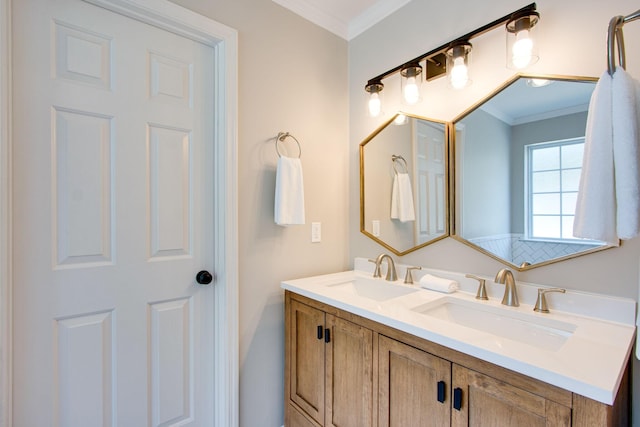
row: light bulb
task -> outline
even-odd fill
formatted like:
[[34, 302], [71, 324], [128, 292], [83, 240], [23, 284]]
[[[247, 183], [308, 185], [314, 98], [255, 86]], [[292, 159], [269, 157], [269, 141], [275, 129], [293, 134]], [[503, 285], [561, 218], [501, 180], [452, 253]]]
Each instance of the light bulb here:
[[407, 122], [407, 118], [406, 115], [402, 114], [399, 113], [394, 120], [394, 124], [399, 125], [403, 125]]
[[552, 81], [551, 80], [535, 78], [529, 78], [531, 79], [527, 79], [527, 85], [534, 88], [547, 86], [548, 85], [552, 83]]
[[381, 101], [379, 96], [377, 92], [371, 93], [371, 94], [368, 105], [369, 111], [369, 115], [372, 117], [377, 117], [381, 112]]
[[416, 77], [407, 77], [407, 79], [404, 88], [404, 97], [405, 101], [409, 104], [416, 104], [419, 100], [419, 89], [416, 81]]
[[454, 65], [450, 73], [450, 83], [454, 89], [460, 89], [464, 88], [467, 84], [469, 80], [468, 69], [464, 62], [464, 57], [458, 57], [454, 59]]
[[514, 66], [519, 69], [527, 67], [531, 63], [533, 55], [533, 42], [529, 36], [529, 30], [521, 30], [516, 35], [516, 39], [512, 49], [512, 62]]

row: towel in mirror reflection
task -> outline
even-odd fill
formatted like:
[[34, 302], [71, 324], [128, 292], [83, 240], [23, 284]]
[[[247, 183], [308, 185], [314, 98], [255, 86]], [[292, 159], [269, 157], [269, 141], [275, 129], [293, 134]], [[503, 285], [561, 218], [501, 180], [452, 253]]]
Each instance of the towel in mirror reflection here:
[[391, 219], [397, 219], [401, 222], [409, 222], [415, 220], [415, 212], [410, 178], [408, 173], [395, 173], [392, 190], [391, 205]]

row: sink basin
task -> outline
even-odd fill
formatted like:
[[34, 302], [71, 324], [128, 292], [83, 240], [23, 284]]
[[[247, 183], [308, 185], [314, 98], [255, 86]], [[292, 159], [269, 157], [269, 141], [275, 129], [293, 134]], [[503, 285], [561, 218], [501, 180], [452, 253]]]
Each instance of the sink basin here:
[[380, 302], [406, 295], [417, 291], [418, 289], [387, 282], [382, 279], [354, 278], [356, 279], [328, 285], [328, 287], [360, 297], [366, 298]]
[[527, 344], [539, 348], [552, 351], [556, 351], [560, 349], [576, 329], [575, 325], [553, 319], [545, 319], [537, 316], [511, 310], [511, 309], [485, 305], [481, 303], [450, 298], [443, 299], [414, 308], [415, 312], [441, 320], [491, 334], [495, 336]]

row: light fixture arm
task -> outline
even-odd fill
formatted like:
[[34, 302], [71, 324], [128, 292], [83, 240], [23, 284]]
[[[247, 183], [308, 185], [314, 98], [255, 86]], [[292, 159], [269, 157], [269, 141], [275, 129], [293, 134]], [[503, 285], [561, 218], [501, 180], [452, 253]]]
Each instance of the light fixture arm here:
[[[508, 14], [464, 35], [457, 38], [432, 50], [385, 72], [369, 80], [365, 88], [375, 84], [380, 84], [382, 80], [394, 74], [399, 72], [403, 69], [412, 64], [419, 63], [424, 60], [434, 59], [436, 63], [440, 64], [439, 69], [435, 74], [430, 74], [428, 68], [427, 73], [427, 79], [438, 77], [446, 72], [444, 65], [444, 52], [454, 45], [466, 42], [513, 19], [518, 16], [522, 16], [528, 13], [535, 13], [537, 8], [536, 3], [532, 3], [524, 7]], [[435, 58], [439, 55], [443, 56], [440, 58]]]

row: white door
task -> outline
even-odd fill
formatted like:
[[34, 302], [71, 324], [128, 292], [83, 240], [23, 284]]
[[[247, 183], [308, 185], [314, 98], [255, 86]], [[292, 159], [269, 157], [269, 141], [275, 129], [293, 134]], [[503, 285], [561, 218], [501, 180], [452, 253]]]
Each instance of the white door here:
[[195, 283], [199, 270], [213, 271], [213, 77], [214, 56], [210, 47], [79, 0], [21, 0], [13, 2], [14, 141], [13, 146], [14, 241], [13, 424], [18, 427], [213, 425], [214, 286]]
[[446, 221], [446, 197], [445, 172], [446, 154], [445, 145], [446, 141], [444, 125], [418, 120], [414, 132], [416, 140], [414, 145], [415, 149], [415, 183], [418, 212], [418, 218], [416, 230], [416, 244], [424, 243], [445, 233]]

